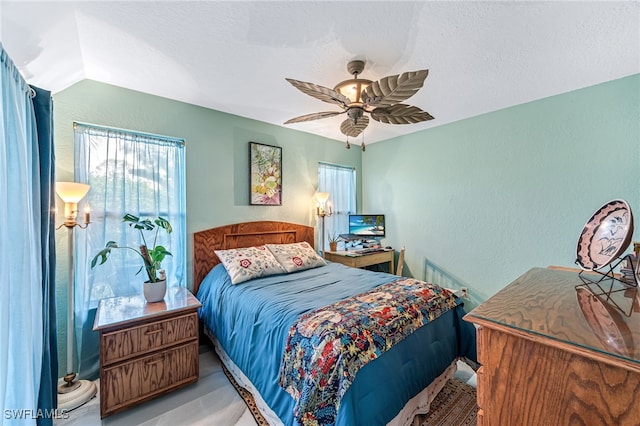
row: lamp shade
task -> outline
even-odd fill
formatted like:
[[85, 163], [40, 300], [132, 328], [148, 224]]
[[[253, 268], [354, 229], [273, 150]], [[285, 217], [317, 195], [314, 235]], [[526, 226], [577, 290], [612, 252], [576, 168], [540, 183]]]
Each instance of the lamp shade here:
[[90, 188], [90, 185], [74, 182], [56, 182], [56, 192], [61, 199], [66, 203], [77, 203], [86, 195]]
[[316, 194], [316, 198], [320, 204], [324, 205], [328, 199], [330, 194], [327, 192], [317, 192]]

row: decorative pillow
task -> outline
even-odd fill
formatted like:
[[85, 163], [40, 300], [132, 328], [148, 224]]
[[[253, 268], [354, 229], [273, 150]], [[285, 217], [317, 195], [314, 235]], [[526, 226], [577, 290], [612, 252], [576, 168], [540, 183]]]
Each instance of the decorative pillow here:
[[281, 274], [286, 272], [274, 257], [270, 251], [263, 245], [263, 246], [223, 250], [216, 250], [215, 252], [227, 271], [233, 284], [237, 284], [255, 278], [277, 274]]
[[266, 244], [266, 246], [273, 254], [275, 258], [287, 272], [295, 272], [327, 265], [324, 259], [318, 255], [312, 247], [306, 242], [286, 244]]

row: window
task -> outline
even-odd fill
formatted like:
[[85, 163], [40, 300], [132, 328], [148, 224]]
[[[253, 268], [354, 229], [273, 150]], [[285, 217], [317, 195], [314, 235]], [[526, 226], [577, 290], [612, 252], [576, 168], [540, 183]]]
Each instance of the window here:
[[[320, 162], [318, 168], [318, 192], [329, 192], [329, 202], [331, 203], [333, 214], [325, 218], [325, 247], [328, 247], [327, 235], [348, 233], [348, 215], [356, 212], [356, 177], [355, 168], [352, 167]], [[317, 239], [322, 247], [321, 239]]]
[[167, 270], [167, 286], [186, 285], [186, 233], [184, 161], [184, 141], [158, 136], [80, 124], [75, 125], [76, 177], [78, 181], [90, 184], [91, 188], [86, 199], [91, 208], [92, 224], [85, 230], [86, 244], [80, 245], [77, 256], [86, 256], [85, 260], [76, 264], [85, 266], [86, 270], [78, 270], [78, 277], [84, 276], [86, 284], [86, 297], [93, 308], [101, 298], [117, 295], [121, 296], [140, 293], [146, 277], [143, 272], [139, 273], [140, 260], [135, 253], [124, 250], [113, 250], [109, 261], [92, 269], [88, 266], [92, 258], [112, 239], [121, 245], [137, 247], [139, 243], [139, 234], [131, 230], [128, 224], [122, 222], [122, 216], [127, 213], [142, 217], [154, 218], [160, 216], [169, 220], [174, 230], [170, 235], [161, 230], [158, 234], [158, 240], [174, 255], [161, 265]]
[[[179, 139], [76, 123], [74, 127], [75, 169], [75, 181], [91, 184], [91, 188], [84, 201], [91, 206], [91, 224], [85, 229], [76, 231], [75, 294], [76, 329], [82, 328], [82, 332], [76, 333], [80, 364], [79, 373], [91, 374], [97, 370], [98, 357], [97, 348], [91, 337], [92, 315], [100, 300], [106, 297], [141, 294], [146, 276], [140, 269], [141, 263], [138, 255], [131, 250], [113, 250], [108, 262], [90, 268], [91, 259], [110, 241], [114, 241], [121, 246], [139, 247], [139, 235], [121, 220], [125, 213], [152, 219], [161, 216], [171, 223], [174, 232], [168, 234], [162, 230], [158, 233], [158, 244], [164, 245], [171, 254], [161, 265], [166, 271], [168, 287], [186, 285], [186, 230], [184, 141]], [[79, 206], [79, 212], [83, 211], [83, 201]]]

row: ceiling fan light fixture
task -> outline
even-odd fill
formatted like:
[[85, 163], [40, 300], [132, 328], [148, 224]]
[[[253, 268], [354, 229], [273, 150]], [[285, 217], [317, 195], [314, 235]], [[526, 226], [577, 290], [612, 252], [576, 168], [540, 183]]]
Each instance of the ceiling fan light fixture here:
[[334, 88], [335, 91], [345, 96], [350, 100], [351, 104], [362, 104], [363, 102], [361, 98], [361, 95], [372, 82], [372, 81], [365, 79], [359, 79], [355, 78], [339, 82]]

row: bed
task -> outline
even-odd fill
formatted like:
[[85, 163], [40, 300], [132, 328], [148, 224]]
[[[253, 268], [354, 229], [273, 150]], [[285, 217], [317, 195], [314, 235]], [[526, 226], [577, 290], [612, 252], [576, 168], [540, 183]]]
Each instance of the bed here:
[[[259, 409], [269, 424], [410, 425], [414, 415], [428, 412], [430, 403], [454, 372], [459, 358], [476, 359], [475, 328], [461, 319], [465, 313], [459, 300], [438, 287], [429, 287], [430, 298], [437, 292], [440, 311], [434, 318], [431, 314], [409, 316], [409, 309], [402, 310], [403, 324], [387, 321], [385, 326], [396, 324], [393, 331], [407, 334], [374, 346], [376, 338], [363, 326], [363, 332], [345, 333], [321, 347], [317, 337], [298, 332], [338, 309], [350, 309], [355, 305], [363, 305], [365, 297], [394, 294], [393, 300], [403, 300], [404, 290], [428, 285], [417, 280], [408, 281], [394, 275], [351, 268], [335, 263], [293, 272], [278, 273], [245, 281], [234, 285], [231, 280], [236, 278], [221, 263], [215, 251], [251, 247], [287, 247], [296, 243], [314, 245], [314, 229], [303, 225], [270, 221], [233, 224], [194, 233], [194, 291], [202, 304], [200, 315], [205, 333], [212, 341], [218, 355], [239, 384], [252, 393]], [[340, 358], [357, 358], [361, 360], [357, 369], [326, 370], [323, 365], [310, 367], [314, 362], [328, 362], [317, 353], [303, 352], [313, 345], [326, 351], [331, 346]], [[364, 323], [384, 323], [383, 310], [373, 309], [377, 302], [367, 299], [367, 316], [358, 319]], [[354, 337], [342, 352], [333, 348], [334, 342]], [[367, 335], [369, 347], [364, 348], [356, 335]], [[324, 372], [331, 380], [319, 379]], [[426, 325], [416, 321], [419, 316]], [[359, 349], [368, 351], [364, 356]]]

